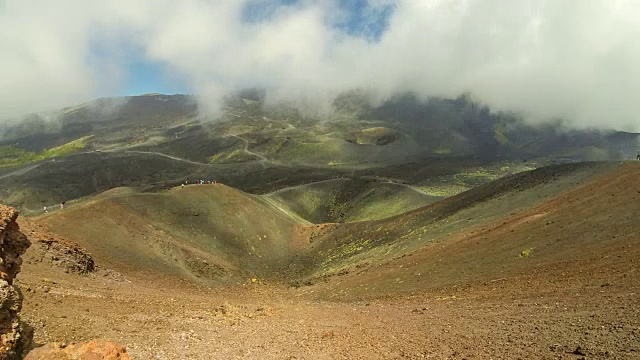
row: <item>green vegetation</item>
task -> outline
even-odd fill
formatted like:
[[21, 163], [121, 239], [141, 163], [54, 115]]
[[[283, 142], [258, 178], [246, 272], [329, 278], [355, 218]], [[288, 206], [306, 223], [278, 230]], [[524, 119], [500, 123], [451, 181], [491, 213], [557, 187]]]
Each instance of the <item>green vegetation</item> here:
[[421, 184], [418, 187], [427, 194], [433, 196], [451, 196], [456, 195], [473, 187], [478, 186], [505, 176], [535, 169], [537, 167], [532, 163], [524, 164], [520, 162], [507, 161], [498, 163], [485, 167], [480, 167], [456, 174], [437, 177], [428, 180], [428, 182]]
[[529, 257], [534, 248], [532, 247], [533, 248], [528, 248], [522, 251], [519, 256], [520, 257], [522, 258]]
[[299, 187], [281, 192], [274, 196], [275, 200], [301, 217], [313, 223], [338, 222], [351, 222], [377, 220], [397, 215], [433, 203], [433, 199], [401, 185], [351, 180], [340, 179]]
[[453, 176], [457, 185], [465, 187], [471, 187], [479, 185], [496, 179], [500, 177], [500, 175], [494, 174], [484, 169], [480, 169], [473, 172], [460, 173]]
[[342, 165], [345, 159], [344, 145], [343, 141], [321, 137], [312, 138], [308, 137], [303, 141], [291, 139], [281, 139], [272, 146], [268, 148], [265, 155], [281, 160], [290, 161], [296, 159], [305, 159], [306, 162], [313, 163], [323, 163], [332, 166]]
[[[361, 201], [361, 204], [351, 211], [353, 212], [348, 220], [353, 221], [365, 221], [375, 219], [381, 219], [397, 215], [416, 208], [423, 204], [416, 201], [415, 203], [411, 201], [412, 199], [408, 197], [392, 196], [386, 197], [382, 195], [378, 201]], [[372, 196], [376, 197], [375, 193], [372, 193]]]
[[87, 107], [88, 104], [86, 103], [75, 106], [64, 108], [62, 111], [62, 115], [68, 115], [80, 110], [81, 110]]
[[338, 272], [339, 269], [329, 266], [341, 260], [346, 261], [355, 262], [353, 256], [371, 248], [372, 241], [369, 239], [357, 239], [350, 235], [349, 235], [342, 244], [335, 248], [328, 251], [322, 263], [322, 267], [324, 267], [326, 275], [332, 275]]
[[15, 166], [30, 162], [30, 158], [36, 154], [28, 152], [23, 149], [18, 148], [10, 146], [0, 146], [0, 167], [6, 167]]
[[505, 134], [506, 130], [506, 129], [505, 125], [501, 124], [497, 124], [494, 128], [494, 137], [500, 144], [505, 145], [510, 142], [509, 141], [509, 140]]
[[93, 136], [85, 136], [67, 143], [60, 146], [43, 151], [39, 156], [38, 154], [38, 160], [42, 160], [48, 158], [59, 156], [63, 156], [71, 154], [82, 150], [86, 147], [87, 143]]
[[362, 129], [362, 134], [366, 136], [371, 136], [375, 137], [385, 135], [393, 132], [393, 130], [383, 127], [374, 127], [372, 128]]
[[454, 184], [435, 184], [437, 185], [425, 186], [420, 186], [419, 189], [425, 192], [427, 195], [432, 196], [446, 197], [456, 195], [464, 191], [468, 190], [468, 187], [458, 185]]
[[401, 134], [397, 131], [389, 128], [383, 127], [372, 127], [374, 128], [369, 128], [358, 131], [355, 131], [348, 134], [345, 140], [351, 143], [355, 144], [384, 145], [389, 144], [394, 142], [401, 138]]
[[249, 133], [256, 132], [256, 130], [255, 126], [254, 126], [247, 124], [237, 124], [230, 126], [226, 131], [227, 134], [238, 135]]
[[[238, 158], [242, 156], [243, 151], [240, 149], [230, 149], [223, 151], [219, 152], [212, 156], [208, 159], [211, 164], [219, 163], [223, 163], [238, 162]], [[242, 161], [244, 160], [239, 160]]]
[[29, 152], [23, 149], [11, 146], [0, 146], [0, 167], [9, 167], [22, 165], [33, 162], [44, 160], [49, 158], [65, 156], [82, 150], [87, 146], [87, 143], [93, 136], [85, 136], [67, 143], [60, 146], [45, 150], [40, 153]]
[[434, 154], [443, 155], [447, 155], [451, 154], [452, 150], [449, 148], [436, 148], [438, 149], [434, 149], [433, 152]]
[[327, 166], [331, 167], [344, 166], [356, 165], [360, 164], [356, 161], [339, 161], [333, 160], [329, 162], [328, 161]]
[[312, 191], [306, 191], [301, 195], [302, 205], [306, 208], [305, 210], [310, 213], [321, 206], [323, 198], [321, 197], [325, 194], [319, 191], [315, 191], [311, 190]]

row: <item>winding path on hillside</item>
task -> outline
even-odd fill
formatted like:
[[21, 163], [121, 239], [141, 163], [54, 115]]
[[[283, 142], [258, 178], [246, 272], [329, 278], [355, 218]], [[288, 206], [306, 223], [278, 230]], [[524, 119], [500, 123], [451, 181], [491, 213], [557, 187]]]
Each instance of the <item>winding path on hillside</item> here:
[[[160, 156], [171, 159], [176, 161], [185, 162], [190, 164], [199, 165], [208, 165], [210, 164], [190, 160], [166, 154], [158, 152], [147, 151], [129, 150], [102, 150], [99, 152], [108, 153], [132, 153], [153, 155]], [[23, 175], [37, 168], [43, 164], [47, 162], [53, 162], [50, 160], [46, 160], [41, 162], [24, 167], [18, 169], [4, 174], [0, 175], [0, 179], [7, 178], [13, 176], [18, 176]], [[75, 156], [79, 155], [97, 153], [94, 151], [87, 151], [68, 155], [71, 156]], [[62, 162], [65, 160], [57, 160], [57, 162]]]
[[13, 171], [6, 174], [0, 175], [0, 179], [2, 179], [13, 176], [17, 176], [22, 175], [40, 166], [43, 163], [38, 163], [33, 165], [18, 169], [18, 170]]
[[248, 154], [256, 157], [260, 159], [258, 161], [264, 169], [267, 168], [266, 162], [267, 163], [272, 163], [272, 161], [268, 159], [264, 156], [262, 155], [249, 150], [249, 142], [248, 140], [237, 135], [230, 135], [244, 142], [244, 146], [243, 151]]
[[[276, 195], [283, 192], [303, 187], [309, 185], [319, 184], [331, 181], [344, 180], [349, 180], [349, 177], [338, 177], [324, 180], [285, 187], [265, 194], [263, 195], [267, 196]], [[396, 185], [405, 187], [418, 193], [425, 196], [433, 197], [417, 187], [411, 185], [393, 181], [385, 179], [378, 178], [374, 176], [364, 176], [360, 178], [377, 181], [379, 183], [384, 183]]]
[[313, 223], [305, 219], [301, 216], [295, 212], [287, 209], [282, 206], [279, 202], [272, 198], [266, 195], [262, 195], [258, 197], [268, 205], [274, 208], [281, 213], [295, 222], [306, 225], [311, 225]]
[[324, 180], [318, 181], [285, 187], [262, 195], [265, 196], [270, 196], [277, 195], [277, 194], [291, 190], [297, 189], [305, 186], [319, 184], [332, 181], [343, 180], [349, 180], [349, 178], [347, 177], [340, 177], [336, 178], [326, 179]]
[[395, 181], [387, 179], [388, 178], [381, 178], [374, 176], [361, 176], [361, 178], [371, 180], [377, 181], [381, 183], [385, 183], [397, 185], [405, 187], [421, 194], [427, 196], [432, 196], [427, 193], [419, 188], [415, 186]]
[[[59, 160], [55, 160], [52, 158], [53, 159], [49, 159], [43, 160], [34, 164], [22, 167], [10, 172], [3, 174], [0, 175], [0, 179], [2, 179], [13, 176], [18, 176], [23, 175], [39, 167], [43, 164], [51, 162], [65, 162], [64, 158], [56, 158]], [[74, 154], [70, 154], [69, 156], [74, 155], [81, 154], [83, 153], [78, 153]]]
[[427, 193], [419, 188], [412, 185], [401, 183], [390, 181], [385, 181], [385, 183], [393, 184], [402, 186], [412, 190], [426, 196], [433, 196], [428, 194]]
[[[89, 151], [80, 152], [68, 155], [70, 156], [74, 156], [86, 154], [113, 153], [126, 153], [143, 154], [159, 156], [174, 160], [195, 165], [206, 166], [211, 164], [191, 160], [159, 152], [123, 149], [109, 149], [111, 150]], [[9, 177], [22, 175], [38, 167], [48, 161], [44, 161], [28, 166], [0, 175], [0, 179], [8, 178]], [[264, 169], [268, 166], [264, 162], [272, 162], [260, 154], [252, 152], [248, 148], [249, 143], [248, 140], [235, 135], [231, 135], [245, 142], [244, 151], [249, 154], [260, 158], [258, 161]]]
[[209, 164], [190, 160], [170, 155], [158, 152], [147, 151], [129, 150], [106, 150], [101, 152], [112, 152], [116, 153], [119, 152], [130, 153], [147, 154], [160, 156], [168, 158], [174, 160], [188, 163], [196, 165], [209, 165]]

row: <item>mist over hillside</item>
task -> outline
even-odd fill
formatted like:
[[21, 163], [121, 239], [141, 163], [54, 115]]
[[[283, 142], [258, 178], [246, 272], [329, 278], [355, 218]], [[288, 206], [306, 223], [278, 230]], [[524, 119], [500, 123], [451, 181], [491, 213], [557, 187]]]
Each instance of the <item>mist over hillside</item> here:
[[[159, 0], [155, 2], [119, 0], [107, 2], [66, 0], [57, 2], [8, 0], [0, 10], [0, 34], [0, 48], [5, 56], [0, 59], [0, 94], [0, 118], [64, 107], [106, 96], [180, 91], [195, 94], [201, 113], [215, 118], [223, 114], [223, 98], [230, 92], [249, 87], [267, 88], [270, 99], [298, 101], [327, 109], [336, 93], [359, 87], [374, 94], [376, 106], [403, 92], [414, 92], [424, 99], [431, 97], [455, 98], [459, 93], [471, 93], [495, 111], [516, 111], [535, 123], [561, 117], [578, 128], [610, 127], [628, 131], [637, 131], [635, 100], [639, 85], [627, 79], [639, 78], [640, 49], [635, 39], [639, 28], [640, 2], [593, 0], [577, 4], [570, 0], [523, 2], [502, 0], [422, 1], [403, 0], [323, 1], [240, 0], [224, 2]], [[139, 83], [154, 82], [149, 92]]]
[[[488, 159], [509, 158], [562, 157], [575, 160], [599, 160], [632, 158], [637, 146], [637, 134], [621, 132], [614, 129], [578, 129], [561, 119], [539, 123], [532, 123], [519, 113], [495, 111], [466, 93], [455, 98], [423, 97], [411, 92], [400, 93], [378, 104], [370, 92], [360, 89], [340, 93], [331, 100], [329, 107], [320, 108], [317, 103], [272, 99], [265, 89], [249, 88], [226, 96], [222, 115], [215, 117], [204, 114], [193, 96], [151, 94], [140, 96], [116, 98], [103, 98], [80, 105], [46, 113], [31, 113], [11, 123], [0, 124], [0, 145], [16, 147], [28, 151], [38, 152], [86, 136], [92, 136], [95, 149], [101, 148], [99, 144], [117, 143], [124, 138], [144, 137], [154, 130], [174, 128], [180, 124], [191, 122], [208, 129], [233, 126], [234, 122], [252, 123], [266, 118], [286, 123], [285, 127], [325, 127], [320, 132], [336, 135], [349, 144], [362, 145], [397, 145], [403, 143], [406, 147], [394, 149], [405, 155], [422, 153], [434, 156], [471, 156]], [[299, 134], [288, 134], [295, 140]], [[213, 137], [222, 135], [214, 132]], [[174, 133], [182, 130], [175, 128]]]
[[372, 103], [367, 91], [357, 90], [342, 93], [333, 99], [329, 109], [322, 110], [296, 102], [270, 100], [266, 91], [254, 88], [227, 95], [222, 116], [216, 117], [203, 115], [194, 96], [153, 94], [122, 98], [105, 98], [44, 114], [30, 114], [17, 123], [2, 125], [0, 144], [0, 197], [3, 202], [27, 211], [38, 211], [48, 204], [79, 198], [118, 187], [134, 187], [142, 191], [154, 191], [195, 179], [215, 179], [248, 192], [264, 193], [285, 187], [338, 178], [359, 178], [376, 181], [411, 184], [430, 197], [449, 196], [504, 176], [554, 163], [634, 159], [638, 146], [638, 134], [612, 130], [572, 128], [560, 121], [532, 125], [517, 114], [493, 111], [467, 94], [452, 98], [422, 98], [412, 93], [399, 94], [379, 104]]

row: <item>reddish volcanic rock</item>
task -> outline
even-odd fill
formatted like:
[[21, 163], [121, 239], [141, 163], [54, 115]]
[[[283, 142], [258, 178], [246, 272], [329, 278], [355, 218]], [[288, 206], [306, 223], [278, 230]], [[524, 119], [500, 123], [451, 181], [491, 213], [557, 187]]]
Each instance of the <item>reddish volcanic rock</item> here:
[[32, 335], [20, 321], [19, 314], [22, 307], [22, 295], [17, 287], [13, 285], [14, 278], [20, 270], [22, 262], [21, 256], [30, 245], [29, 240], [20, 230], [16, 220], [18, 216], [18, 211], [9, 207], [0, 205], [0, 360], [9, 360], [22, 358], [23, 353], [30, 344]]
[[25, 360], [70, 360], [74, 359], [87, 360], [132, 360], [124, 347], [118, 344], [108, 340], [93, 340], [89, 342], [70, 345], [66, 346], [61, 344], [49, 344], [32, 350], [25, 358]]
[[30, 251], [31, 258], [39, 261], [43, 261], [64, 269], [66, 272], [80, 274], [88, 274], [94, 272], [96, 268], [93, 258], [90, 254], [74, 242], [49, 231], [44, 227], [29, 219], [25, 218], [21, 218], [18, 222], [23, 233], [27, 235], [32, 242], [32, 247]]

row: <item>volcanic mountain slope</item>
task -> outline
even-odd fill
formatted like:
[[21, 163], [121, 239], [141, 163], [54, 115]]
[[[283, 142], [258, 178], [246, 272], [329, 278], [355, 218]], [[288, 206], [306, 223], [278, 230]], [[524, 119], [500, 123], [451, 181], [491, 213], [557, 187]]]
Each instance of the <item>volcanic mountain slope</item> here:
[[396, 183], [375, 181], [364, 178], [358, 178], [352, 179], [344, 178], [317, 182], [310, 184], [281, 189], [265, 196], [288, 210], [313, 223], [348, 222], [372, 220], [377, 220], [406, 212], [438, 201], [442, 197], [430, 196], [425, 194], [420, 190], [410, 186]]
[[25, 214], [41, 214], [43, 207], [58, 204], [63, 201], [75, 201], [87, 196], [95, 195], [112, 188], [124, 186], [134, 188], [138, 191], [152, 191], [163, 190], [186, 181], [190, 183], [201, 179], [215, 180], [251, 193], [269, 193], [275, 190], [332, 179], [349, 177], [366, 179], [381, 190], [378, 194], [398, 195], [402, 198], [415, 197], [410, 203], [420, 205], [424, 194], [409, 190], [405, 185], [381, 185], [388, 181], [412, 184], [426, 183], [421, 188], [438, 196], [451, 194], [437, 189], [450, 187], [463, 189], [505, 174], [532, 168], [541, 164], [532, 162], [503, 163], [486, 166], [470, 159], [420, 159], [406, 165], [356, 170], [333, 167], [298, 167], [270, 164], [265, 168], [257, 161], [231, 164], [206, 164], [160, 153], [137, 150], [80, 153], [5, 170], [5, 174], [0, 174], [0, 201], [17, 207]]
[[622, 254], [628, 260], [638, 255], [635, 233], [640, 225], [634, 220], [640, 194], [637, 178], [640, 174], [640, 164], [584, 163], [543, 168], [502, 179], [409, 213], [380, 221], [346, 224], [318, 239], [319, 269], [306, 283], [321, 281], [338, 274], [341, 280], [320, 291], [323, 295], [357, 297], [379, 292], [406, 293], [428, 289], [465, 286], [497, 279], [517, 278], [535, 273], [548, 274], [566, 266], [573, 266], [576, 273], [593, 274], [603, 253]]
[[125, 274], [164, 273], [169, 276], [189, 278], [193, 281], [209, 283], [236, 283], [241, 279], [259, 274], [263, 277], [278, 277], [278, 272], [286, 268], [302, 237], [300, 226], [285, 214], [278, 211], [257, 197], [219, 184], [215, 185], [193, 185], [164, 192], [103, 196], [74, 205], [36, 220], [70, 239], [78, 239], [82, 246], [91, 252], [96, 260], [110, 268], [118, 269]]
[[98, 147], [135, 142], [149, 136], [153, 130], [173, 128], [197, 116], [197, 108], [194, 100], [191, 96], [177, 95], [148, 94], [150, 95], [116, 98], [103, 98], [83, 104], [41, 114], [29, 114], [19, 121], [1, 127], [0, 145], [9, 145], [29, 151], [38, 152], [48, 148], [59, 146], [72, 140], [86, 136], [94, 136], [93, 146]]
[[70, 155], [54, 161], [50, 160], [15, 168], [0, 177], [0, 198], [3, 203], [15, 206], [27, 214], [41, 213], [44, 206], [50, 206], [65, 201], [74, 201], [87, 196], [92, 196], [113, 188], [126, 186], [134, 188], [138, 191], [152, 191], [163, 190], [184, 182], [192, 183], [198, 180], [213, 180], [255, 192], [267, 192], [274, 188], [327, 179], [344, 173], [317, 169], [294, 169], [276, 166], [265, 169], [255, 162], [239, 164], [205, 164], [157, 153], [130, 151], [120, 152], [96, 152]]
[[[305, 224], [260, 198], [217, 185], [195, 185], [158, 194], [119, 195], [82, 203], [35, 220], [90, 249], [97, 263], [123, 273], [129, 282], [119, 282], [56, 272], [26, 263], [20, 283], [26, 288], [24, 318], [37, 326], [36, 341], [77, 341], [106, 336], [127, 345], [134, 358], [192, 358], [410, 358], [635, 358], [638, 350], [640, 272], [638, 268], [640, 249], [637, 245], [640, 164], [634, 163], [585, 163], [548, 167], [508, 177], [434, 204], [383, 220], [338, 224]], [[186, 258], [205, 260], [224, 269], [224, 277], [215, 272], [197, 274], [182, 264]], [[190, 251], [176, 261], [173, 256], [186, 248]], [[219, 284], [213, 290], [196, 284]]]
[[[238, 283], [239, 279], [258, 275], [262, 278], [277, 278], [287, 280], [296, 276], [295, 269], [306, 269], [305, 263], [294, 260], [299, 256], [308, 256], [306, 250], [310, 229], [308, 221], [288, 208], [298, 204], [274, 200], [272, 195], [259, 196], [247, 194], [221, 184], [177, 186], [167, 191], [152, 193], [135, 193], [129, 188], [115, 188], [91, 199], [68, 205], [64, 210], [52, 210], [51, 214], [38, 218], [38, 222], [69, 238], [76, 239], [101, 262], [110, 268], [127, 269], [126, 274], [149, 271], [160, 271], [176, 277], [189, 277], [196, 281], [214, 284]], [[334, 202], [335, 209], [351, 209], [355, 215], [378, 217], [382, 214], [401, 214], [405, 208], [400, 206], [382, 211], [380, 207], [391, 206], [402, 194], [386, 187], [395, 186], [411, 193], [400, 199], [400, 205], [414, 205], [428, 202], [431, 198], [396, 184], [374, 183], [361, 190], [355, 199], [340, 199], [343, 203]], [[372, 198], [364, 201], [360, 198], [370, 192]], [[327, 182], [341, 184], [348, 180], [334, 180]], [[361, 183], [351, 181], [351, 188]], [[377, 207], [373, 200], [381, 201]], [[300, 190], [296, 188], [284, 192]], [[302, 188], [321, 184], [317, 183]]]
[[[449, 236], [459, 236], [502, 221], [508, 223], [522, 211], [550, 199], [597, 174], [604, 173], [616, 166], [612, 163], [581, 163], [548, 167], [507, 177], [439, 202], [385, 219], [339, 224], [310, 225], [302, 216], [287, 210], [303, 204], [273, 198], [273, 194], [262, 197], [243, 193], [223, 185], [193, 185], [159, 193], [127, 194], [113, 197], [105, 196], [69, 207], [38, 219], [54, 231], [77, 241], [109, 267], [120, 269], [166, 271], [175, 276], [194, 275], [196, 279], [221, 283], [232, 283], [243, 277], [254, 276], [288, 282], [312, 283], [339, 274], [343, 275], [357, 269], [361, 272], [386, 263], [392, 258], [403, 256], [443, 241]], [[357, 216], [368, 209], [358, 194], [353, 201], [336, 203], [338, 209], [352, 209]], [[338, 186], [345, 190], [344, 180], [336, 180], [303, 187], [312, 192], [315, 187]], [[539, 246], [525, 242], [511, 244], [514, 257], [529, 248]], [[275, 195], [299, 190], [294, 188]]]
[[[513, 115], [496, 113], [467, 97], [422, 100], [410, 94], [399, 95], [378, 106], [368, 105], [365, 95], [356, 92], [339, 95], [335, 100], [332, 113], [323, 115], [306, 112], [291, 104], [265, 102], [263, 97], [242, 98], [249, 93], [229, 97], [220, 118], [210, 119], [199, 113], [193, 98], [188, 96], [153, 94], [135, 97], [104, 99], [46, 114], [31, 114], [21, 122], [3, 125], [0, 131], [0, 200], [25, 212], [32, 213], [48, 205], [96, 194], [114, 187], [133, 186], [148, 190], [204, 177], [219, 180], [244, 191], [264, 193], [283, 187], [345, 176], [381, 176], [416, 186], [441, 182], [439, 176], [450, 177], [467, 174], [487, 174], [486, 168], [496, 169], [486, 176], [474, 176], [472, 185], [490, 181], [496, 177], [558, 161], [599, 160], [634, 156], [638, 142], [637, 134], [608, 131], [572, 130], [559, 124], [530, 125]], [[463, 179], [456, 189], [455, 193], [469, 188]]]

